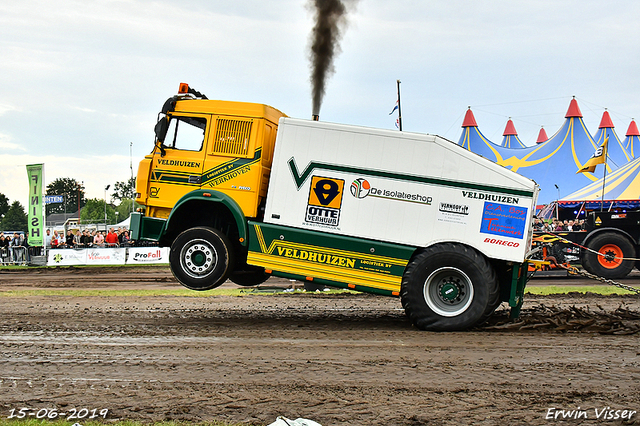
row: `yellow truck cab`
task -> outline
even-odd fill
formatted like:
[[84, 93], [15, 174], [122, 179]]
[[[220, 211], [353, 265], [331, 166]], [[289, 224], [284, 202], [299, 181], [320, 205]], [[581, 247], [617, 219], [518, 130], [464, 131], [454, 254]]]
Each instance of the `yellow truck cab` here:
[[179, 95], [171, 98], [166, 102], [156, 127], [156, 143], [153, 150], [141, 163], [137, 175], [138, 189], [136, 202], [146, 206], [146, 216], [167, 219], [178, 200], [188, 192], [198, 189], [213, 189], [229, 195], [240, 207], [245, 217], [258, 217], [260, 207], [265, 200], [278, 121], [284, 114], [268, 105], [238, 102], [209, 100], [183, 83]]

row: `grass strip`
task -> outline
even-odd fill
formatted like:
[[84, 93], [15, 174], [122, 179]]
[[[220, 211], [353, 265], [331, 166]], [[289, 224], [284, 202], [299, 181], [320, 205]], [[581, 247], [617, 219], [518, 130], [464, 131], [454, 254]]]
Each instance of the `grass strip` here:
[[575, 293], [593, 293], [603, 295], [622, 295], [635, 294], [635, 293], [621, 288], [609, 285], [581, 286], [566, 285], [556, 286], [532, 285], [527, 285], [525, 289], [526, 292], [534, 295], [549, 295]]

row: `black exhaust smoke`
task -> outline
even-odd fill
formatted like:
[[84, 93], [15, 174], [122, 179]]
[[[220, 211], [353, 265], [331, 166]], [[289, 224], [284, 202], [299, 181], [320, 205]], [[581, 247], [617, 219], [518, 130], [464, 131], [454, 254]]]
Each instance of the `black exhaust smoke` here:
[[334, 73], [333, 61], [336, 54], [340, 53], [340, 40], [347, 23], [346, 16], [347, 9], [341, 0], [311, 0], [311, 5], [315, 12], [316, 23], [312, 31], [310, 55], [311, 67], [312, 101], [313, 119], [317, 121], [325, 90], [326, 81], [329, 76]]

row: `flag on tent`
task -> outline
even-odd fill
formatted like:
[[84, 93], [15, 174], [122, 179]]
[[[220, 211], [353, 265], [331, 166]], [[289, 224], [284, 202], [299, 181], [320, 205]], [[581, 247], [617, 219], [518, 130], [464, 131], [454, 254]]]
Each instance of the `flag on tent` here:
[[586, 172], [592, 173], [595, 171], [596, 165], [601, 164], [606, 164], [607, 146], [609, 138], [607, 137], [604, 141], [600, 147], [598, 147], [590, 159], [585, 163], [583, 167], [576, 172], [576, 174]]

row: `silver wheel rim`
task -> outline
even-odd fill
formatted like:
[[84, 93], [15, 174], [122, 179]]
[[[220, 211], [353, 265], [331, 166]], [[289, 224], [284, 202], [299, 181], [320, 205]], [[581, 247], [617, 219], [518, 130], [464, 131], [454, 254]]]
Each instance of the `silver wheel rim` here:
[[430, 309], [437, 314], [446, 317], [452, 317], [460, 315], [467, 310], [473, 301], [474, 293], [472, 282], [468, 276], [460, 269], [452, 267], [442, 267], [432, 272], [425, 281], [423, 289], [423, 294], [426, 302]]
[[211, 274], [215, 268], [218, 262], [218, 253], [211, 243], [202, 239], [195, 239], [184, 245], [180, 252], [180, 260], [182, 269], [188, 275], [193, 278], [201, 279]]

